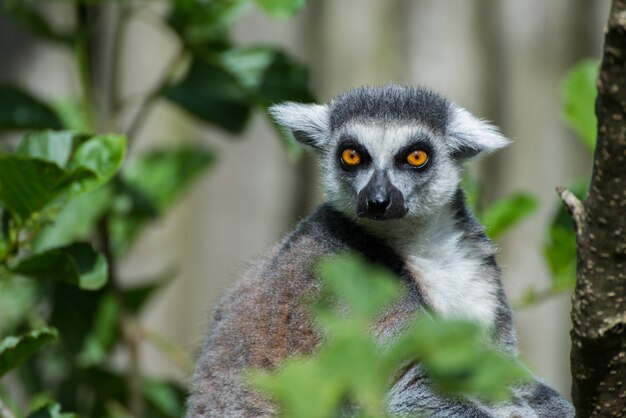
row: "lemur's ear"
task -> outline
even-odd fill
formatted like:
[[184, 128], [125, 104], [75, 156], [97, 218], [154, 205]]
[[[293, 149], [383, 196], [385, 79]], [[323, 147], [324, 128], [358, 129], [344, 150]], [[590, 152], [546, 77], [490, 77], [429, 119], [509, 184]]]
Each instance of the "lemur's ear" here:
[[322, 150], [328, 137], [329, 131], [329, 111], [327, 105], [303, 104], [292, 102], [286, 102], [269, 107], [269, 111], [277, 123], [290, 130], [298, 141], [317, 149]]
[[467, 111], [459, 107], [455, 107], [452, 111], [451, 120], [448, 127], [448, 139], [454, 156], [460, 159], [468, 159], [482, 153], [490, 153], [495, 151], [508, 145], [511, 142], [499, 132], [497, 127], [485, 121], [478, 118]]

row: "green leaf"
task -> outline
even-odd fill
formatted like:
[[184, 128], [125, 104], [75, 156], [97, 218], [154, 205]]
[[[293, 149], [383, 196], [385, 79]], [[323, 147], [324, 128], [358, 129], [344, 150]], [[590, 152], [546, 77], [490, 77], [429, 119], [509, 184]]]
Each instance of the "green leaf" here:
[[[577, 260], [576, 249], [575, 227], [571, 216], [568, 212], [563, 204], [560, 204], [558, 209], [554, 215], [548, 229], [546, 239], [544, 245], [544, 255], [548, 265], [552, 274], [552, 291], [557, 292], [570, 289], [575, 285]], [[569, 185], [568, 189], [582, 201], [586, 196], [589, 183], [589, 179], [585, 179]], [[529, 298], [533, 295], [529, 293]]]
[[74, 193], [81, 193], [93, 190], [101, 186], [110, 180], [120, 167], [124, 159], [126, 148], [126, 136], [108, 134], [106, 135], [98, 135], [90, 138], [78, 146], [71, 158], [68, 164], [68, 168], [76, 172], [84, 170], [94, 173], [95, 178], [88, 178], [81, 181], [74, 187]]
[[9, 336], [0, 341], [0, 377], [21, 364], [38, 351], [45, 345], [57, 338], [57, 331], [52, 328], [43, 328], [38, 330], [34, 330], [19, 336]]
[[77, 170], [71, 173], [67, 172], [54, 163], [37, 159], [33, 159], [19, 155], [0, 155], [0, 201], [16, 216], [22, 219], [28, 218], [31, 214], [40, 210], [56, 198], [62, 195], [74, 181], [85, 181], [94, 176], [91, 172], [84, 170]]
[[77, 132], [86, 133], [90, 131], [90, 123], [86, 108], [80, 100], [60, 99], [51, 103], [51, 105], [59, 117], [65, 129], [72, 130]]
[[349, 307], [353, 309], [356, 315], [370, 317], [379, 311], [387, 304], [400, 295], [400, 281], [386, 270], [380, 267], [364, 263], [359, 257], [352, 255], [347, 255], [321, 261], [318, 267], [318, 271], [324, 287], [328, 293], [335, 295], [347, 303]]
[[180, 387], [170, 382], [150, 379], [143, 382], [143, 390], [144, 396], [149, 406], [156, 411], [148, 416], [155, 416], [171, 418], [178, 418], [184, 415], [185, 403], [185, 394]]
[[250, 2], [250, 0], [215, 0], [211, 1], [191, 0], [174, 0], [171, 14], [168, 20], [168, 22], [173, 29], [180, 34], [184, 42], [188, 45], [196, 47], [202, 45], [224, 38], [230, 26], [243, 11]]
[[169, 87], [165, 91], [165, 97], [183, 108], [191, 114], [204, 121], [217, 126], [231, 133], [241, 133], [245, 127], [251, 113], [251, 105], [246, 93], [231, 75], [222, 68], [198, 57], [194, 57], [191, 67], [185, 77], [178, 83]]
[[53, 218], [52, 222], [43, 228], [37, 235], [32, 244], [32, 249], [36, 252], [41, 252], [53, 248], [67, 245], [74, 241], [87, 239], [94, 227], [96, 223], [111, 206], [113, 197], [112, 189], [106, 186], [84, 194], [80, 194], [71, 198], [62, 206], [57, 214]]
[[32, 255], [22, 260], [18, 264], [11, 268], [11, 272], [37, 279], [47, 279], [68, 282], [87, 290], [95, 290], [100, 288], [107, 282], [108, 268], [105, 258], [94, 251], [88, 243], [76, 243], [68, 246], [53, 249], [37, 254]]
[[596, 82], [598, 74], [598, 66], [599, 64], [597, 59], [587, 59], [577, 64], [565, 74], [561, 82], [560, 87], [564, 110], [565, 119], [591, 152], [595, 149], [597, 130], [597, 122], [595, 112], [595, 101], [597, 94]]
[[78, 418], [78, 415], [71, 413], [62, 413], [61, 406], [57, 403], [50, 403], [30, 414], [29, 414], [27, 418]]
[[314, 98], [309, 88], [309, 74], [307, 68], [280, 51], [270, 47], [258, 47], [232, 48], [220, 55], [222, 66], [235, 77], [241, 85], [254, 94], [267, 106], [271, 104], [283, 101], [313, 102]]
[[74, 140], [74, 133], [67, 131], [38, 131], [40, 132], [31, 133], [24, 136], [17, 149], [15, 154], [37, 158], [55, 163], [60, 167], [65, 167], [72, 152]]
[[304, 359], [292, 359], [283, 363], [277, 373], [270, 373], [259, 371], [252, 372], [247, 376], [250, 384], [272, 396], [281, 405], [281, 415], [286, 417], [323, 418], [334, 416], [343, 391], [342, 382], [333, 379], [329, 379], [315, 361]]
[[514, 385], [528, 381], [529, 374], [526, 368], [516, 359], [490, 346], [484, 329], [475, 323], [459, 320], [446, 320], [422, 315], [389, 351], [400, 359], [409, 358], [408, 353], [417, 353], [422, 364], [441, 392], [459, 396], [474, 396], [493, 401], [503, 401], [511, 396], [510, 388]]
[[0, 130], [27, 129], [61, 129], [61, 124], [58, 118], [50, 107], [39, 100], [33, 97], [26, 92], [14, 86], [0, 84]]
[[130, 160], [121, 173], [122, 178], [127, 186], [140, 193], [151, 202], [158, 211], [164, 211], [183, 193], [191, 182], [206, 169], [214, 163], [215, 157], [213, 153], [203, 148], [197, 147], [189, 147], [173, 150], [162, 150], [148, 153], [135, 159]]
[[[255, 96], [260, 103], [267, 108], [274, 103], [285, 101], [313, 102], [314, 98], [309, 88], [309, 74], [306, 68], [278, 50], [267, 47], [247, 47], [245, 48], [232, 48], [220, 55], [221, 62], [225, 69], [231, 73], [245, 89]], [[276, 130], [291, 159], [297, 159], [303, 154], [303, 148], [293, 137], [292, 132], [281, 127], [265, 112]]]
[[92, 137], [80, 137], [68, 132], [54, 132], [48, 131], [26, 136], [20, 145], [16, 155], [0, 155], [0, 200], [13, 214], [22, 219], [27, 218], [67, 192], [71, 188], [72, 195], [93, 190], [111, 179], [123, 161], [126, 141], [124, 136], [110, 135], [100, 135]]
[[493, 239], [497, 238], [536, 210], [538, 203], [535, 197], [526, 193], [518, 193], [499, 200], [495, 202], [483, 212], [482, 220], [487, 229], [487, 234]]
[[16, 277], [12, 277], [8, 280], [0, 280], [0, 318], [3, 318], [0, 322], [0, 335], [9, 333], [14, 331], [19, 324], [23, 323], [24, 319], [27, 318], [30, 311], [35, 300], [36, 290], [33, 282], [29, 280]]
[[385, 397], [390, 385], [396, 381], [399, 372], [419, 361], [440, 390], [452, 396], [468, 396], [489, 401], [498, 401], [510, 397], [510, 387], [525, 382], [529, 377], [527, 370], [515, 359], [492, 348], [489, 332], [477, 324], [465, 321], [437, 319], [424, 312], [402, 333], [398, 340], [381, 347], [372, 334], [372, 321], [384, 320], [382, 308], [397, 295], [399, 280], [388, 278], [389, 274], [371, 266], [352, 256], [343, 256], [320, 263], [320, 272], [323, 280], [322, 303], [317, 304], [315, 316], [324, 329], [325, 342], [312, 356], [291, 358], [271, 371], [250, 371], [247, 381], [276, 401], [283, 416], [312, 417], [343, 416], [347, 405], [353, 405], [361, 417], [385, 417]]
[[290, 17], [300, 10], [306, 3], [306, 0], [255, 0], [258, 5], [263, 9], [270, 15], [276, 17], [283, 18]]
[[27, 1], [21, 0], [4, 0], [2, 4], [3, 8], [18, 22], [23, 26], [28, 29], [34, 34], [48, 40], [69, 44], [71, 40], [71, 34], [64, 34], [54, 29], [46, 20], [43, 16], [32, 8], [32, 1], [30, 6]]
[[106, 358], [109, 352], [114, 346], [119, 334], [118, 326], [120, 313], [120, 305], [118, 300], [111, 294], [107, 294], [101, 298], [95, 317], [93, 327], [86, 337], [84, 347], [77, 357], [78, 362], [81, 367], [88, 367], [102, 363]]

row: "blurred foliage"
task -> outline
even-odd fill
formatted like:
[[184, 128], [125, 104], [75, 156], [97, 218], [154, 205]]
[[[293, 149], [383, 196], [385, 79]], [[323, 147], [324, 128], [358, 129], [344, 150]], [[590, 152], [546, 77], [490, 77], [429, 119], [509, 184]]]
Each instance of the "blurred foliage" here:
[[313, 356], [291, 358], [271, 372], [258, 370], [249, 372], [249, 382], [276, 400], [281, 408], [281, 416], [309, 418], [338, 417], [346, 407], [358, 411], [355, 416], [377, 418], [386, 416], [385, 395], [397, 378], [400, 370], [406, 370], [419, 362], [440, 391], [449, 396], [467, 396], [493, 402], [509, 399], [511, 386], [526, 381], [529, 377], [527, 370], [515, 359], [491, 346], [487, 331], [472, 322], [439, 319], [423, 312], [397, 340], [383, 347], [376, 341], [371, 332], [372, 324], [401, 293], [401, 282], [387, 271], [367, 264], [352, 254], [323, 261], [319, 267], [319, 275], [322, 281], [322, 299], [314, 304], [313, 314], [327, 341]]
[[599, 61], [595, 59], [586, 59], [577, 64], [566, 73], [561, 82], [560, 88], [564, 109], [564, 116], [569, 125], [592, 153], [596, 145], [597, 122], [595, 112], [595, 101], [597, 94], [596, 82], [598, 74]]
[[[152, 345], [188, 375], [193, 365], [185, 350], [142, 325], [138, 317], [154, 295], [175, 277], [176, 269], [170, 266], [155, 278], [139, 278], [137, 286], [127, 287], [121, 284], [117, 264], [147, 226], [164, 215], [202, 174], [216, 162], [216, 154], [203, 145], [176, 138], [177, 144], [126, 157], [128, 146], [134, 142], [156, 100], [168, 100], [199, 120], [231, 133], [241, 133], [255, 110], [267, 115], [267, 107], [278, 100], [312, 101], [306, 68], [281, 51], [267, 45], [241, 47], [232, 42], [229, 34], [232, 24], [253, 1], [233, 0], [165, 0], [161, 24], [179, 39], [181, 49], [166, 68], [162, 79], [139, 101], [131, 102], [118, 91], [119, 67], [112, 66], [109, 84], [94, 85], [91, 64], [99, 53], [97, 35], [89, 28], [102, 26], [105, 9], [118, 9], [111, 34], [116, 62], [124, 59], [120, 46], [126, 43], [124, 27], [154, 2], [68, 0], [74, 26], [59, 30], [40, 0], [0, 0], [2, 11], [35, 36], [75, 54], [80, 92], [79, 97], [57, 97], [48, 103], [18, 85], [0, 84], [0, 140], [4, 140], [0, 152], [0, 375], [8, 374], [8, 380], [0, 380], [0, 412], [10, 407], [15, 417], [181, 417], [186, 394], [179, 382], [145, 377], [138, 363], [142, 344]], [[258, 0], [257, 5], [274, 17], [289, 17], [305, 5], [303, 0]], [[109, 105], [94, 99], [94, 90], [108, 90], [113, 97]], [[290, 154], [297, 155], [300, 150], [277, 129], [278, 136]], [[19, 402], [8, 397], [9, 393], [21, 393]]]

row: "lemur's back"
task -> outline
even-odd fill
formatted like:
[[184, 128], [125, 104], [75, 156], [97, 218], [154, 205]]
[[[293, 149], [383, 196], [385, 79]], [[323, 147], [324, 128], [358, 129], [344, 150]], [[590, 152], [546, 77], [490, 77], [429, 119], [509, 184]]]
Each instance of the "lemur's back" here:
[[[356, 251], [371, 261], [384, 265], [400, 276], [405, 274], [402, 261], [383, 243], [370, 235], [325, 204], [308, 218], [301, 222], [294, 232], [259, 262], [252, 266], [221, 301], [216, 311], [194, 378], [193, 394], [189, 402], [189, 417], [251, 417], [272, 415], [275, 411], [271, 403], [245, 387], [242, 383], [241, 372], [249, 368], [271, 368], [290, 356], [311, 353], [321, 342], [320, 335], [314, 327], [307, 311], [307, 299], [314, 297], [320, 285], [314, 274], [316, 263], [323, 257], [349, 251]], [[403, 321], [408, 318], [407, 311], [413, 312], [419, 304], [417, 288], [413, 287], [411, 296], [398, 306], [399, 311], [394, 313]], [[387, 317], [384, 328], [389, 328], [395, 319]]]

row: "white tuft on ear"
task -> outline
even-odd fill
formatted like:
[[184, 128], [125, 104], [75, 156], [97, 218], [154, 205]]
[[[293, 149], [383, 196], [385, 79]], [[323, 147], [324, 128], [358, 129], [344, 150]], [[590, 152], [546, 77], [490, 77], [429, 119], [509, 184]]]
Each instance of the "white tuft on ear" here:
[[511, 141], [502, 135], [495, 126], [473, 115], [465, 109], [456, 106], [452, 111], [451, 120], [448, 126], [447, 134], [450, 145], [453, 150], [453, 154], [462, 159], [467, 159], [482, 153], [490, 153], [495, 151], [508, 145]]
[[270, 113], [276, 121], [280, 125], [291, 130], [295, 138], [300, 142], [318, 149], [323, 149], [329, 133], [329, 113], [327, 105], [303, 104], [292, 102], [287, 102], [280, 104], [274, 105], [269, 108]]

